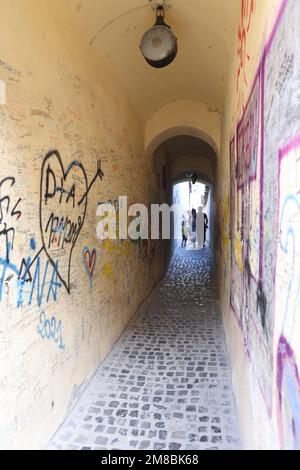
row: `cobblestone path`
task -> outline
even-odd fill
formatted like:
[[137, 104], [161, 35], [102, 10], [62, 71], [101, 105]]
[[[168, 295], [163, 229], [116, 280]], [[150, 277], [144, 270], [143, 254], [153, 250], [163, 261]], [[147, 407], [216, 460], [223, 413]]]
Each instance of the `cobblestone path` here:
[[141, 309], [97, 372], [84, 394], [49, 444], [49, 449], [114, 449], [173, 450], [236, 449], [240, 448], [229, 366], [220, 314], [215, 281], [213, 277], [211, 260], [208, 250], [188, 251], [178, 249], [165, 277], [147, 308]]

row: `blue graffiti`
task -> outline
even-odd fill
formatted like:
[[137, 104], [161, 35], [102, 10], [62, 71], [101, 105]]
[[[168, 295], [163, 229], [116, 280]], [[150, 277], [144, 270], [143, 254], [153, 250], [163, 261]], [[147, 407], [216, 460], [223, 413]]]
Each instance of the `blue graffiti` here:
[[[30, 306], [34, 299], [34, 294], [36, 294], [37, 305], [41, 307], [45, 296], [47, 304], [52, 298], [54, 302], [56, 302], [58, 289], [62, 287], [62, 283], [58, 279], [58, 261], [56, 262], [54, 267], [52, 267], [52, 273], [50, 283], [47, 283], [47, 278], [48, 270], [50, 263], [47, 259], [43, 275], [41, 272], [41, 259], [39, 255], [35, 259], [35, 270], [32, 278], [29, 270], [32, 266], [31, 256], [29, 257], [25, 263], [25, 271], [21, 279], [18, 280], [18, 288], [17, 307], [20, 307], [26, 301]], [[24, 287], [28, 282], [28, 277], [30, 277], [29, 290], [27, 291], [27, 295], [24, 295]], [[35, 240], [31, 238], [30, 245], [33, 250], [34, 250], [36, 246]], [[47, 290], [47, 294], [45, 294], [45, 289]]]
[[40, 323], [37, 327], [37, 332], [43, 339], [52, 340], [58, 345], [59, 349], [64, 350], [65, 346], [62, 339], [62, 325], [61, 320], [57, 321], [56, 317], [52, 316], [50, 320], [46, 318], [45, 312], [41, 310], [40, 319]]
[[[32, 303], [35, 290], [36, 290], [36, 297], [38, 306], [41, 306], [44, 296], [45, 286], [47, 285], [46, 280], [48, 269], [50, 262], [47, 260], [46, 265], [44, 272], [42, 281], [41, 283], [40, 262], [40, 258], [38, 258], [37, 261], [34, 275], [33, 280], [31, 285], [31, 289], [29, 299], [29, 305], [33, 304]], [[47, 304], [52, 296], [53, 301], [56, 302], [57, 300], [57, 293], [58, 289], [62, 287], [62, 283], [58, 281], [57, 268], [58, 270], [58, 262], [56, 262], [55, 266], [52, 270], [52, 274], [50, 282], [48, 288], [46, 300]]]
[[36, 248], [36, 242], [34, 238], [33, 237], [30, 241], [30, 247], [34, 252]]
[[[15, 264], [10, 261], [10, 254], [12, 247], [11, 243], [7, 242], [7, 257], [4, 258], [0, 257], [0, 269], [2, 265], [2, 271], [0, 279], [0, 302], [2, 301], [5, 284], [8, 278], [12, 278], [16, 274], [15, 282], [16, 288], [16, 305], [18, 309], [25, 304], [31, 305], [36, 298], [38, 307], [42, 306], [43, 301], [49, 302], [50, 300], [57, 301], [58, 291], [62, 286], [58, 276], [58, 260], [51, 268], [52, 270], [50, 282], [47, 282], [47, 276], [50, 264], [49, 260], [46, 261], [44, 272], [42, 274], [41, 263], [41, 256], [36, 256], [33, 261], [30, 255], [27, 259], [23, 259], [20, 268]], [[30, 249], [35, 250], [36, 244], [34, 239], [30, 239]], [[30, 269], [35, 265], [33, 277], [31, 276]]]
[[[295, 228], [288, 218], [285, 226], [284, 223], [285, 218], [288, 211], [293, 209], [300, 213], [300, 205], [296, 195], [291, 194], [286, 197], [283, 205], [280, 222], [280, 233], [279, 242], [282, 252], [287, 256], [289, 256], [290, 263], [290, 267], [286, 302], [285, 311], [284, 325], [287, 325], [287, 315], [292, 314], [293, 318], [292, 325], [294, 326], [295, 319], [297, 311], [297, 307], [300, 296], [300, 279], [295, 278], [296, 262], [297, 238], [299, 234], [295, 232]], [[294, 282], [298, 282], [296, 296], [296, 301], [292, 312], [290, 312], [290, 302]]]
[[2, 300], [3, 290], [7, 276], [15, 274], [17, 275], [19, 274], [19, 270], [17, 266], [10, 261], [10, 252], [12, 247], [11, 242], [7, 242], [7, 256], [4, 258], [0, 257], [0, 266], [2, 266], [2, 272], [0, 280], [0, 303]]
[[290, 406], [292, 419], [292, 425], [291, 427], [293, 435], [294, 445], [294, 449], [300, 449], [300, 407], [299, 384], [295, 373], [295, 369], [291, 363], [287, 361], [285, 368], [285, 373], [286, 391], [288, 402]]

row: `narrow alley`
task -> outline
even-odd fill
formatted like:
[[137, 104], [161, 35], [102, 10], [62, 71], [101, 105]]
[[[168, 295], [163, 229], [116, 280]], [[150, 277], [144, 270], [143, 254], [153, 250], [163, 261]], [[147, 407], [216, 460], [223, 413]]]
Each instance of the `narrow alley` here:
[[240, 448], [230, 373], [214, 275], [210, 250], [186, 251], [178, 248], [164, 280], [155, 290], [147, 307], [141, 308], [99, 369], [79, 401], [49, 445], [49, 449], [97, 449], [190, 450], [236, 450]]
[[[84, 456], [110, 455], [127, 450], [164, 456], [187, 451], [197, 457], [200, 450], [300, 450], [300, 0], [0, 0], [0, 450], [37, 451], [66, 460], [70, 454]], [[56, 449], [98, 449], [98, 452], [52, 452]]]

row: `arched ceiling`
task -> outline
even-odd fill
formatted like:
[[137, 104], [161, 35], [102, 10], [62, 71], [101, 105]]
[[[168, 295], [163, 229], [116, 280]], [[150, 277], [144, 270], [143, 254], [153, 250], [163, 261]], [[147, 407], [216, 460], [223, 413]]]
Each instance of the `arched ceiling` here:
[[167, 153], [169, 157], [169, 161], [173, 161], [179, 158], [182, 158], [187, 156], [198, 157], [205, 157], [212, 160], [214, 162], [216, 157], [215, 153], [211, 147], [205, 142], [195, 137], [180, 135], [167, 140], [163, 145], [166, 147]]
[[100, 56], [106, 56], [129, 95], [131, 101], [141, 118], [145, 121], [156, 111], [165, 104], [182, 99], [198, 100], [222, 111], [226, 77], [231, 61], [232, 56], [235, 52], [234, 47], [240, 10], [240, 0], [166, 0], [172, 7], [166, 11], [166, 22], [171, 26], [179, 40], [179, 51], [176, 60], [165, 69], [153, 69], [146, 63], [139, 50], [139, 45], [142, 35], [154, 22], [154, 13], [148, 0], [64, 0], [76, 16], [84, 41]]
[[[202, 180], [213, 183], [215, 174], [215, 170], [217, 162], [216, 155], [213, 149], [207, 143], [200, 139], [195, 137], [184, 135], [179, 135], [163, 142], [158, 148], [153, 156], [156, 166], [167, 164], [169, 168], [172, 181], [176, 181], [188, 171], [193, 171], [197, 173]], [[165, 156], [163, 163], [161, 162], [162, 158], [162, 152]]]

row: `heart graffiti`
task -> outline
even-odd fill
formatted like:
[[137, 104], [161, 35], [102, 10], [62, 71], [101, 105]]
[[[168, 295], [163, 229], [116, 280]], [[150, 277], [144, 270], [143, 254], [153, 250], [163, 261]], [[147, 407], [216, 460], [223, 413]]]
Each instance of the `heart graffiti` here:
[[[104, 175], [101, 169], [101, 162], [98, 161], [97, 171], [89, 186], [88, 184], [87, 177], [84, 167], [80, 162], [76, 161], [71, 162], [65, 171], [60, 155], [58, 151], [51, 151], [46, 156], [43, 162], [41, 172], [40, 195], [40, 227], [43, 246], [39, 253], [44, 250], [50, 261], [57, 271], [58, 276], [69, 293], [70, 293], [70, 277], [72, 257], [72, 253], [84, 223], [87, 209], [88, 195], [98, 176], [102, 181]], [[89, 265], [93, 271], [94, 266], [93, 255], [92, 255]]]
[[96, 253], [96, 249], [93, 249], [91, 253], [89, 249], [86, 245], [83, 250], [83, 261], [85, 270], [89, 278], [91, 288], [93, 285], [93, 277], [96, 261], [97, 254]]

